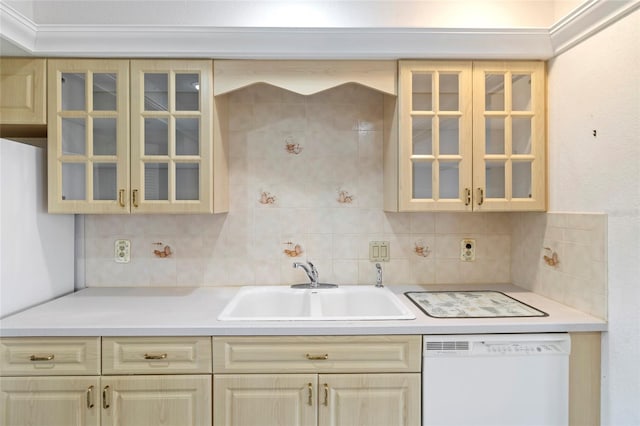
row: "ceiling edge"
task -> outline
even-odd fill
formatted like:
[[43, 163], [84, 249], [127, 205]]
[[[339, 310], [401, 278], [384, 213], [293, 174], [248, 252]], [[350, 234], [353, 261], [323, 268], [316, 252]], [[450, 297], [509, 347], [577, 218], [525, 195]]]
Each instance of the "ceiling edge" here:
[[351, 28], [237, 28], [168, 26], [84, 26], [38, 25], [5, 3], [0, 1], [0, 36], [35, 56], [122, 57], [193, 57], [231, 59], [397, 59], [402, 58], [427, 59], [548, 59], [565, 51], [640, 7], [640, 0], [590, 0], [576, 9], [549, 29], [533, 29], [511, 28], [491, 29]]

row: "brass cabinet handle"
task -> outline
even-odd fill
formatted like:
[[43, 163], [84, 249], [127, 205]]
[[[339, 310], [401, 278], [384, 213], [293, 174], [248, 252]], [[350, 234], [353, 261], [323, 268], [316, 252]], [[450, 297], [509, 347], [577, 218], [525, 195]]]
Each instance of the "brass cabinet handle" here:
[[478, 205], [482, 205], [484, 201], [484, 190], [481, 188], [477, 188], [479, 197], [478, 201]]
[[471, 203], [471, 189], [469, 188], [465, 188], [465, 192], [466, 196], [465, 197], [465, 206], [469, 206]]
[[162, 360], [167, 358], [167, 353], [159, 354], [151, 354], [145, 353], [144, 355], [144, 359], [151, 360]]
[[136, 189], [135, 188], [132, 192], [132, 203], [135, 208], [139, 207], [138, 206], [138, 199], [137, 194], [138, 196], [138, 190]]
[[323, 405], [325, 406], [328, 406], [329, 390], [328, 384], [325, 383], [323, 386], [324, 388], [324, 401]]
[[87, 392], [87, 406], [88, 408], [92, 408], [94, 407], [93, 398], [93, 392], [94, 386], [92, 385], [88, 387]]
[[30, 361], [36, 362], [39, 361], [50, 361], [54, 359], [56, 355], [52, 354], [48, 354], [50, 355], [41, 356], [33, 355], [30, 356]]
[[107, 393], [109, 389], [109, 387], [108, 385], [103, 388], [103, 407], [104, 409], [108, 409], [110, 406], [108, 402], [107, 395], [108, 395]]
[[325, 353], [326, 354], [320, 355], [312, 355], [308, 353], [304, 356], [309, 360], [327, 360], [329, 357], [329, 355]]
[[124, 188], [119, 190], [118, 200], [119, 204], [121, 207], [125, 207], [125, 202], [124, 198], [125, 192]]
[[308, 383], [308, 405], [311, 406], [313, 405], [312, 399], [313, 393], [313, 388], [312, 383]]

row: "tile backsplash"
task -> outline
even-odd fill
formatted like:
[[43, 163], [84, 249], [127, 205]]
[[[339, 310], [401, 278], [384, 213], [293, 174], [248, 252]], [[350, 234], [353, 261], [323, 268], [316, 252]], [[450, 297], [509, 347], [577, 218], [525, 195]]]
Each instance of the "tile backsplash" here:
[[[390, 213], [383, 211], [382, 137], [383, 133], [383, 95], [353, 83], [306, 97], [267, 85], [255, 85], [229, 94], [229, 170], [230, 212], [216, 215], [84, 215], [84, 237], [80, 241], [85, 253], [78, 256], [78, 271], [86, 286], [202, 286], [290, 284], [308, 281], [303, 271], [291, 267], [294, 261], [313, 260], [320, 273], [320, 281], [342, 284], [374, 284], [376, 267], [369, 260], [369, 241], [390, 241], [390, 262], [383, 262], [384, 284], [509, 283], [515, 284], [606, 319], [606, 216], [597, 214], [558, 213]], [[114, 262], [114, 243], [117, 238], [131, 240], [131, 263]], [[476, 239], [476, 261], [460, 261], [461, 239]], [[560, 263], [550, 267], [542, 257], [556, 251]]]
[[[517, 213], [512, 216], [512, 279], [514, 284], [601, 318], [607, 319], [607, 218], [606, 214], [586, 213], [553, 213]], [[556, 252], [558, 262], [554, 265], [545, 261], [544, 256], [550, 257], [552, 252]]]
[[[383, 264], [385, 284], [511, 282], [511, 231], [509, 214], [419, 213], [388, 213], [383, 211], [382, 141], [383, 137], [383, 95], [354, 83], [309, 96], [303, 96], [260, 83], [229, 94], [229, 174], [230, 208], [227, 214], [194, 216], [190, 215], [89, 215], [85, 216], [84, 258], [86, 286], [193, 286], [287, 284], [307, 281], [304, 271], [292, 268], [293, 261], [312, 260], [320, 271], [320, 280], [342, 284], [366, 284], [375, 282], [375, 266], [369, 259], [369, 241], [390, 241], [390, 260]], [[115, 239], [131, 239], [131, 262], [125, 265], [113, 262]], [[460, 262], [460, 240], [474, 237], [477, 245], [476, 262]], [[171, 255], [161, 257], [153, 251], [164, 253], [168, 245]]]

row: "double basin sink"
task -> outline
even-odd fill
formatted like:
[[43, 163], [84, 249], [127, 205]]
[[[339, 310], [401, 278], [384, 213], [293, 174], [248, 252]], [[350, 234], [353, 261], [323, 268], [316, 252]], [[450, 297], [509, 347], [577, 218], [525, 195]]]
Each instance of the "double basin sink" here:
[[240, 289], [227, 305], [219, 316], [217, 320], [252, 321], [322, 321], [341, 320], [345, 321], [356, 320], [402, 320], [415, 319], [415, 315], [398, 298], [394, 293], [384, 287], [364, 286], [343, 286], [336, 288], [300, 289], [283, 286], [251, 286]]

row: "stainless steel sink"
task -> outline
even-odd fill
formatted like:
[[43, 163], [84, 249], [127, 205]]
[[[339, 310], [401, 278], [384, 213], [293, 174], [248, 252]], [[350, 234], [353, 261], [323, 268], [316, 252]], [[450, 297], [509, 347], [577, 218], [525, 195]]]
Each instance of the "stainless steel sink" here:
[[251, 286], [242, 288], [227, 305], [219, 316], [217, 320], [227, 321], [231, 320], [240, 321], [306, 321], [313, 320], [320, 321], [343, 320], [400, 320], [415, 319], [415, 316], [408, 307], [403, 304], [395, 294], [386, 288], [378, 288], [371, 286], [343, 286], [338, 288], [322, 289], [300, 289], [281, 286]]

